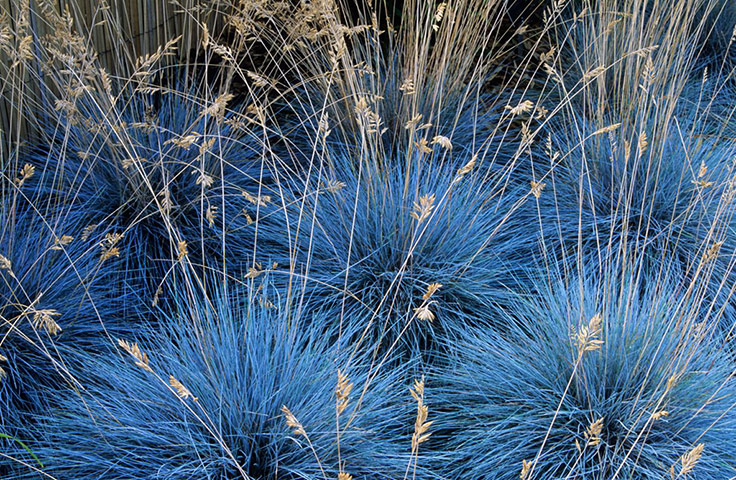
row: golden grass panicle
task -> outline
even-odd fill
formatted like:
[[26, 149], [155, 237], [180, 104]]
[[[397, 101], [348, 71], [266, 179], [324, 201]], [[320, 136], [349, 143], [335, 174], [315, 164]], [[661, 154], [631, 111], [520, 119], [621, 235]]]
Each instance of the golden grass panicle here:
[[508, 105], [504, 108], [510, 111], [510, 114], [515, 117], [529, 112], [534, 108], [534, 103], [529, 100], [525, 100], [514, 106]]
[[445, 14], [447, 6], [447, 2], [441, 2], [437, 7], [433, 18], [434, 22], [432, 28], [435, 32], [439, 30], [439, 24], [442, 20]]
[[[203, 172], [201, 172], [198, 176], [194, 183], [197, 185], [201, 185], [202, 188], [208, 188], [214, 184], [214, 178], [211, 176]], [[197, 173], [196, 171], [195, 174]]]
[[0, 270], [4, 270], [8, 272], [11, 276], [14, 276], [12, 269], [12, 262], [6, 257], [0, 254]]
[[427, 321], [432, 322], [435, 318], [434, 313], [429, 309], [430, 305], [435, 302], [429, 302], [425, 303], [414, 309], [414, 313], [419, 320]]
[[97, 224], [91, 224], [87, 226], [82, 230], [81, 239], [86, 242], [89, 238], [94, 230], [97, 228]]
[[351, 480], [353, 479], [352, 475], [349, 474], [345, 472], [339, 472], [338, 475], [338, 480]]
[[336, 407], [338, 416], [343, 412], [348, 405], [349, 401], [349, 396], [353, 387], [353, 383], [349, 382], [349, 378], [342, 371], [338, 370], [338, 379], [335, 391], [336, 393]]
[[215, 218], [218, 208], [217, 206], [212, 205], [208, 205], [208, 206], [205, 213], [205, 217], [207, 221], [210, 228], [214, 227], [215, 223]]
[[646, 151], [648, 148], [649, 143], [648, 140], [647, 133], [642, 131], [639, 137], [638, 141], [638, 145], [639, 155], [643, 155]]
[[407, 131], [417, 126], [422, 119], [422, 114], [417, 114], [407, 121], [404, 127]]
[[69, 235], [63, 235], [60, 237], [55, 238], [55, 242], [54, 246], [51, 247], [51, 250], [62, 250], [63, 247], [70, 244], [74, 239], [75, 238]]
[[713, 186], [714, 183], [705, 179], [708, 169], [706, 164], [702, 161], [697, 175], [697, 179], [692, 181], [693, 184], [701, 188], [707, 188]]
[[579, 354], [582, 354], [583, 352], [592, 351], [600, 349], [604, 342], [599, 338], [602, 330], [601, 324], [602, 318], [599, 312], [592, 317], [587, 326], [581, 326], [575, 336], [576, 341]]
[[34, 176], [35, 171], [35, 167], [30, 164], [25, 164], [20, 171], [18, 178], [16, 178], [15, 182], [18, 188], [22, 187], [25, 182]]
[[188, 255], [187, 244], [188, 243], [184, 240], [180, 240], [177, 244], [177, 260], [181, 261], [182, 259]]
[[452, 150], [452, 145], [451, 140], [447, 137], [441, 135], [437, 135], [433, 137], [431, 144], [437, 144], [441, 146], [443, 148], [447, 150]]
[[170, 143], [179, 148], [185, 149], [189, 149], [192, 145], [196, 143], [200, 135], [199, 133], [195, 132], [194, 133], [178, 138], [173, 138], [163, 143], [166, 144]]
[[705, 447], [705, 443], [700, 443], [692, 449], [686, 453], [681, 456], [680, 460], [681, 464], [681, 468], [678, 477], [685, 477], [693, 471], [699, 460]]
[[200, 114], [200, 118], [208, 116], [216, 118], [218, 122], [223, 119], [226, 111], [226, 107], [228, 102], [234, 98], [234, 94], [226, 93], [220, 95], [216, 97], [212, 104], [208, 105]]
[[104, 261], [110, 258], [115, 257], [119, 257], [120, 253], [120, 249], [117, 245], [123, 237], [124, 234], [120, 233], [107, 233], [104, 238], [100, 245], [102, 249], [101, 256], [101, 261]]
[[118, 339], [118, 345], [125, 351], [130, 355], [136, 359], [136, 365], [141, 368], [149, 372], [153, 373], [152, 367], [150, 367], [148, 355], [140, 349], [137, 343], [130, 343], [122, 339]]
[[669, 416], [669, 412], [666, 410], [662, 410], [655, 412], [652, 416], [652, 420], [655, 421]]
[[433, 148], [429, 147], [429, 143], [426, 138], [422, 137], [419, 141], [420, 142], [414, 142], [414, 144], [419, 150], [422, 154], [428, 154], [432, 153], [432, 149]]
[[435, 207], [434, 203], [435, 201], [435, 194], [430, 194], [428, 195], [422, 195], [420, 198], [418, 203], [414, 201], [413, 210], [410, 214], [411, 217], [415, 219], [419, 223], [421, 223], [430, 216]]
[[532, 196], [533, 195], [538, 200], [541, 196], [542, 190], [545, 188], [546, 184], [542, 182], [531, 181], [530, 183]]
[[477, 160], [477, 153], [470, 160], [457, 171], [457, 179], [460, 179], [473, 170], [476, 164]]
[[302, 425], [293, 414], [284, 404], [281, 409], [282, 413], [284, 414], [287, 426], [293, 429], [293, 434], [307, 437], [306, 431]]
[[606, 67], [604, 66], [598, 66], [584, 73], [582, 80], [584, 83], [588, 81], [592, 80], [596, 78], [606, 71]]
[[62, 331], [62, 329], [55, 320], [54, 317], [58, 317], [60, 313], [52, 309], [33, 309], [33, 325], [35, 329], [43, 328], [52, 336], [56, 335]]
[[415, 380], [414, 387], [410, 389], [410, 393], [417, 403], [417, 414], [415, 422], [414, 432], [412, 438], [412, 454], [416, 453], [420, 444], [425, 442], [431, 435], [431, 432], [428, 432], [430, 426], [432, 425], [433, 421], [427, 421], [428, 415], [428, 407], [424, 403], [424, 391], [425, 385], [424, 376], [422, 376], [420, 380]]
[[721, 248], [724, 242], [725, 241], [718, 241], [713, 243], [703, 255], [703, 262], [709, 262], [715, 260], [718, 256]]
[[186, 387], [177, 379], [173, 375], [169, 375], [169, 383], [171, 387], [175, 389], [177, 394], [181, 399], [185, 400], [189, 398], [196, 402], [199, 399], [193, 395], [190, 390]]
[[522, 468], [520, 474], [520, 479], [523, 480], [527, 480], [528, 477], [531, 470], [532, 464], [532, 462], [524, 459], [523, 461], [522, 459]]
[[622, 123], [616, 123], [611, 125], [610, 125], [599, 129], [594, 132], [593, 132], [592, 136], [596, 136], [602, 134], [613, 132], [621, 127]]
[[601, 417], [591, 423], [587, 428], [584, 434], [586, 441], [586, 445], [592, 446], [596, 446], [600, 444], [601, 440], [601, 436], [603, 428], [603, 418]]
[[427, 300], [431, 298], [443, 285], [440, 283], [433, 283], [429, 285], [428, 286], [426, 292], [422, 295], [423, 300]]
[[271, 202], [271, 197], [268, 195], [253, 195], [246, 191], [242, 191], [241, 193], [244, 198], [252, 204], [260, 206], [267, 206], [267, 204]]
[[399, 90], [403, 92], [404, 95], [410, 96], [415, 94], [416, 93], [414, 80], [409, 78], [408, 78], [404, 80], [399, 88]]
[[327, 183], [325, 190], [330, 193], [335, 193], [342, 189], [346, 187], [346, 185], [344, 182], [335, 180], [336, 179], [330, 179]]
[[265, 270], [262, 267], [260, 263], [256, 263], [255, 266], [248, 267], [248, 271], [244, 276], [245, 279], [252, 279], [256, 278], [262, 274]]

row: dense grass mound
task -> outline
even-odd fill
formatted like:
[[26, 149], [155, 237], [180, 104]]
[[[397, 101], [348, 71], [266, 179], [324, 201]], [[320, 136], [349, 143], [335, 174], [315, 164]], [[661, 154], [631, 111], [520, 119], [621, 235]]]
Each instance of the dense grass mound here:
[[[645, 129], [638, 133], [638, 142], [622, 141], [620, 134], [596, 135], [593, 129], [580, 120], [583, 142], [563, 137], [564, 133], [550, 135], [549, 150], [556, 163], [544, 177], [545, 188], [540, 197], [517, 215], [518, 222], [525, 218], [538, 226], [536, 232], [543, 255], [563, 260], [566, 272], [576, 272], [579, 264], [593, 257], [605, 269], [607, 265], [625, 266], [631, 259], [637, 259], [647, 281], [657, 284], [663, 272], [678, 269], [683, 289], [705, 284], [702, 302], [705, 309], [712, 308], [721, 311], [721, 324], [727, 331], [734, 323], [734, 309], [728, 300], [730, 284], [733, 280], [734, 219], [730, 205], [736, 192], [733, 181], [735, 145], [731, 140], [720, 140], [700, 132], [693, 119], [685, 118], [680, 122], [674, 120], [666, 141], [649, 142]], [[539, 160], [537, 167], [540, 171], [549, 160]]]
[[[29, 443], [49, 474], [62, 478], [91, 479], [154, 478], [158, 479], [311, 478], [335, 478], [340, 468], [360, 478], [399, 478], [408, 466], [411, 441], [409, 427], [414, 419], [410, 402], [396, 402], [393, 397], [408, 385], [407, 368], [373, 374], [358, 354], [349, 359], [349, 350], [342, 353], [318, 330], [289, 328], [298, 321], [259, 293], [251, 298], [224, 295], [179, 303], [179, 310], [160, 319], [165, 331], [146, 331], [140, 337], [140, 350], [149, 356], [145, 358], [130, 348], [119, 356], [73, 356], [68, 359], [83, 380], [79, 391], [59, 390], [50, 400], [38, 436]], [[339, 392], [347, 394], [347, 404], [336, 423], [338, 369], [347, 377]], [[290, 426], [282, 406], [286, 406], [306, 432], [306, 436], [295, 432], [300, 427]], [[19, 468], [12, 478], [37, 478], [29, 468]]]
[[39, 212], [22, 206], [20, 194], [17, 199], [21, 207], [13, 209], [6, 203], [0, 215], [0, 252], [2, 265], [0, 271], [0, 352], [3, 356], [3, 378], [0, 384], [0, 401], [3, 407], [0, 416], [1, 432], [30, 420], [27, 415], [43, 405], [43, 387], [64, 385], [75, 382], [65, 363], [66, 354], [72, 351], [82, 351], [90, 354], [105, 350], [116, 335], [128, 334], [140, 319], [139, 298], [135, 292], [117, 281], [116, 274], [123, 266], [118, 258], [103, 260], [105, 239], [96, 232], [81, 233], [86, 225], [79, 216], [71, 215], [66, 218], [43, 216]]
[[[424, 153], [416, 149], [396, 155], [412, 157], [408, 171], [390, 160], [380, 166], [370, 162], [355, 167], [344, 157], [323, 167], [288, 206], [274, 213], [274, 217], [284, 216], [282, 224], [259, 228], [259, 250], [264, 265], [274, 262], [292, 267], [290, 274], [275, 277], [286, 291], [291, 290], [296, 302], [307, 311], [317, 308], [331, 310], [335, 320], [362, 327], [373, 340], [381, 339], [389, 344], [400, 336], [411, 344], [417, 344], [434, 328], [446, 329], [469, 322], [504, 302], [520, 268], [514, 253], [520, 239], [517, 231], [509, 231], [506, 225], [512, 211], [524, 203], [526, 191], [503, 191], [503, 187], [483, 178], [482, 167], [467, 153], [453, 153], [436, 145]], [[428, 296], [428, 289], [441, 285]], [[472, 165], [463, 172], [464, 165]]]
[[83, 217], [91, 228], [105, 230], [122, 235], [117, 246], [126, 263], [120, 273], [127, 283], [141, 282], [156, 290], [162, 276], [183, 251], [182, 242], [187, 242], [190, 261], [199, 266], [220, 270], [229, 267], [247, 271], [248, 260], [229, 261], [230, 238], [237, 245], [253, 246], [253, 233], [246, 214], [263, 186], [271, 181], [271, 171], [258, 150], [263, 148], [262, 139], [250, 132], [246, 105], [241, 103], [226, 110], [231, 94], [208, 99], [210, 92], [203, 87], [190, 87], [190, 91], [171, 89], [149, 93], [127, 90], [105, 112], [91, 97], [80, 100], [73, 115], [61, 116], [50, 126], [45, 140], [22, 158], [36, 168], [37, 184], [30, 203]]
[[560, 479], [565, 478], [608, 479], [615, 478], [663, 479], [673, 467], [675, 476], [687, 471], [687, 455], [696, 456], [700, 444], [705, 444], [691, 474], [700, 479], [730, 479], [736, 472], [736, 456], [732, 447], [736, 430], [736, 417], [731, 407], [736, 397], [736, 385], [731, 377], [733, 367], [721, 344], [712, 339], [708, 324], [689, 321], [689, 305], [677, 291], [663, 282], [661, 289], [642, 289], [633, 278], [620, 278], [614, 286], [593, 277], [552, 286], [544, 297], [521, 303], [512, 313], [517, 328], [503, 336], [489, 331], [473, 330], [456, 345], [436, 393], [449, 408], [444, 420], [453, 426], [452, 434], [444, 438], [448, 457], [445, 471], [450, 478], [519, 478], [523, 466], [528, 478]]

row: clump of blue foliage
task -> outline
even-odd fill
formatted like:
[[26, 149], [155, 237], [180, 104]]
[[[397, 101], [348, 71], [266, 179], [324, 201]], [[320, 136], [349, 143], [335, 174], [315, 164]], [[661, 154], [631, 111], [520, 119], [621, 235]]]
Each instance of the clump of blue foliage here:
[[[283, 290], [291, 288], [298, 304], [307, 311], [317, 308], [329, 309], [337, 320], [366, 327], [372, 337], [390, 344], [399, 337], [414, 345], [422, 344], [424, 335], [435, 328], [454, 328], [455, 324], [474, 323], [480, 312], [488, 312], [503, 302], [518, 275], [514, 254], [518, 237], [507, 232], [508, 211], [524, 196], [518, 190], [505, 193], [491, 182], [484, 183], [480, 175], [459, 175], [458, 170], [472, 158], [458, 153], [452, 162], [444, 158], [429, 166], [419, 167], [420, 163], [432, 161], [414, 149], [409, 155], [415, 156], [417, 166], [407, 171], [395, 161], [382, 166], [370, 162], [356, 167], [350, 158], [343, 157], [319, 174], [323, 178], [312, 179], [306, 194], [301, 194], [275, 214], [285, 217], [283, 223], [260, 228], [260, 254], [266, 261], [291, 266], [296, 275], [282, 279]], [[430, 285], [436, 283], [443, 285], [431, 298], [430, 309], [437, 321], [417, 320], [414, 310], [424, 303], [423, 297]], [[432, 211], [421, 221], [413, 215], [423, 196], [433, 197]], [[439, 158], [447, 155], [436, 145], [432, 155]]]
[[[673, 465], [679, 473], [680, 457], [702, 442], [706, 446], [693, 474], [704, 479], [730, 478], [736, 471], [736, 456], [731, 446], [736, 439], [736, 416], [731, 408], [736, 398], [736, 385], [731, 377], [733, 365], [720, 342], [701, 324], [682, 325], [678, 320], [689, 306], [671, 285], [663, 282], [658, 289], [644, 288], [630, 274], [609, 285], [592, 275], [538, 288], [546, 295], [519, 303], [508, 315], [512, 327], [503, 334], [476, 328], [453, 346], [434, 393], [447, 410], [443, 415], [450, 428], [442, 438], [447, 455], [440, 466], [450, 478], [519, 478], [523, 460], [534, 463], [535, 478], [615, 478], [662, 479]], [[579, 352], [577, 335], [597, 314], [601, 317], [600, 348]], [[592, 437], [589, 428], [600, 419], [602, 425], [599, 433]]]
[[[277, 298], [267, 299], [271, 289], [267, 286], [255, 296], [249, 296], [244, 288], [190, 298], [174, 295], [177, 299], [174, 311], [160, 313], [159, 329], [141, 330], [135, 339], [150, 359], [150, 371], [139, 367], [128, 353], [100, 356], [81, 353], [66, 357], [72, 371], [85, 380], [82, 389], [55, 389], [47, 398], [48, 404], [33, 442], [33, 452], [45, 467], [44, 471], [59, 478], [96, 479], [100, 478], [215, 479], [238, 478], [321, 478], [324, 473], [334, 479], [340, 466], [359, 478], [398, 478], [409, 464], [410, 434], [404, 426], [413, 420], [411, 402], [394, 400], [396, 395], [404, 396], [408, 368], [377, 372], [364, 355], [339, 346], [320, 329], [302, 328], [298, 318], [290, 315]], [[338, 367], [355, 387], [336, 424], [335, 390]], [[286, 405], [304, 427], [307, 437], [292, 433], [286, 423], [281, 408]], [[197, 398], [182, 398], [169, 383], [172, 375]], [[13, 478], [36, 478], [33, 472], [21, 466], [16, 469]]]

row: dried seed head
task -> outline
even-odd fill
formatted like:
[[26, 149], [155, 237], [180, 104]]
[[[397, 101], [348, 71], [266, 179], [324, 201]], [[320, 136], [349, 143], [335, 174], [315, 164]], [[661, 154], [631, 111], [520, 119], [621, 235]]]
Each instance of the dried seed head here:
[[228, 102], [234, 98], [234, 94], [227, 93], [226, 94], [222, 94], [217, 97], [212, 104], [207, 107], [201, 112], [200, 116], [203, 117], [207, 116], [211, 116], [215, 118], [219, 121], [223, 119], [226, 110], [226, 106]]
[[529, 112], [534, 108], [534, 103], [529, 100], [525, 100], [515, 106], [507, 105], [504, 109], [509, 110], [512, 116], [518, 116]]
[[527, 478], [530, 472], [532, 465], [532, 461], [522, 460], [522, 467], [520, 475], [520, 479], [523, 480], [527, 480]]
[[120, 249], [116, 246], [123, 237], [123, 233], [107, 233], [104, 238], [100, 245], [102, 249], [101, 257], [101, 261], [104, 261], [112, 257], [118, 257], [120, 254]]
[[680, 476], [686, 476], [693, 471], [701, 456], [704, 449], [704, 444], [700, 443], [691, 450], [685, 454], [681, 458], [681, 465]]
[[418, 148], [421, 153], [426, 154], [432, 153], [432, 149], [429, 146], [429, 144], [425, 137], [421, 138], [419, 142], [414, 142], [414, 145]]
[[701, 162], [697, 176], [697, 179], [692, 181], [692, 183], [701, 188], [706, 188], [712, 186], [714, 182], [708, 181], [704, 178], [706, 176], [708, 169], [705, 163], [701, 161]]
[[327, 184], [325, 188], [328, 192], [333, 193], [335, 193], [345, 187], [347, 185], [343, 182], [332, 179], [330, 179]]
[[433, 421], [427, 421], [428, 415], [428, 407], [423, 403], [424, 391], [424, 377], [422, 376], [421, 380], [415, 380], [414, 388], [410, 389], [410, 393], [417, 403], [417, 416], [416, 416], [414, 432], [412, 438], [412, 453], [416, 452], [420, 444], [426, 441], [432, 434], [427, 432]]
[[639, 137], [638, 143], [639, 155], [643, 155], [646, 151], [649, 145], [648, 140], [647, 133], [642, 131]]
[[187, 149], [191, 147], [197, 140], [200, 134], [196, 132], [179, 138], [172, 138], [164, 143], [170, 143], [178, 147], [183, 149]]
[[33, 176], [35, 172], [35, 167], [30, 164], [25, 164], [22, 168], [19, 173], [19, 177], [15, 181], [16, 185], [20, 188], [23, 184]]
[[416, 93], [414, 81], [408, 78], [404, 80], [402, 84], [399, 88], [399, 90], [403, 92], [404, 95], [413, 95]]
[[418, 319], [431, 322], [435, 319], [435, 315], [429, 308], [430, 304], [434, 302], [430, 302], [417, 307], [414, 309], [414, 313]]
[[719, 241], [713, 243], [704, 254], [703, 259], [704, 262], [708, 262], [714, 260], [718, 257], [719, 252], [724, 242], [725, 241]]
[[587, 326], [581, 326], [575, 337], [579, 354], [588, 351], [599, 350], [603, 344], [603, 341], [599, 339], [601, 332], [601, 315], [598, 313], [592, 317]]
[[214, 181], [213, 177], [207, 174], [202, 172], [197, 178], [195, 182], [197, 185], [201, 185], [203, 189], [204, 188], [209, 188], [212, 184], [213, 186]]
[[97, 228], [97, 224], [91, 224], [84, 228], [82, 232], [81, 237], [82, 241], [87, 241], [89, 238], [92, 232]]
[[187, 246], [187, 242], [184, 240], [179, 240], [177, 246], [177, 250], [178, 252], [177, 256], [177, 260], [181, 261], [188, 253]]
[[208, 205], [208, 206], [205, 213], [205, 217], [208, 222], [209, 228], [213, 228], [215, 224], [215, 216], [218, 209], [218, 207], [213, 205]]
[[443, 18], [446, 10], [447, 4], [446, 2], [441, 2], [438, 6], [435, 12], [434, 18], [434, 22], [432, 28], [435, 32], [439, 30], [439, 24]]
[[296, 435], [301, 435], [307, 437], [306, 432], [301, 424], [290, 410], [283, 404], [281, 410], [285, 417], [287, 426], [293, 429], [293, 433]]
[[125, 351], [136, 359], [136, 365], [141, 368], [149, 372], [154, 373], [149, 364], [149, 359], [146, 353], [142, 352], [139, 347], [137, 343], [129, 343], [122, 339], [118, 339], [118, 345]]
[[35, 329], [43, 328], [51, 335], [56, 335], [61, 332], [61, 328], [53, 317], [59, 316], [60, 313], [52, 309], [40, 309], [38, 310], [33, 310], [33, 325]]
[[661, 410], [657, 412], [655, 412], [652, 416], [652, 420], [659, 420], [668, 416], [669, 416], [669, 412], [665, 410]]
[[546, 184], [542, 182], [531, 181], [530, 183], [531, 187], [531, 192], [533, 196], [537, 199], [541, 198], [541, 193], [544, 188]]
[[603, 73], [604, 73], [606, 68], [604, 66], [600, 66], [590, 70], [583, 75], [582, 80], [584, 82], [594, 79], [601, 75]]
[[246, 191], [242, 191], [241, 193], [246, 200], [254, 205], [265, 206], [271, 201], [271, 197], [268, 195], [261, 195], [255, 196]]
[[599, 129], [595, 131], [592, 135], [592, 136], [596, 136], [598, 135], [607, 133], [612, 132], [620, 128], [622, 124], [621, 123], [617, 123]]
[[248, 268], [248, 271], [244, 276], [245, 279], [253, 279], [261, 275], [264, 271], [260, 264], [256, 262], [256, 265]]
[[51, 250], [60, 250], [65, 246], [72, 242], [74, 239], [74, 237], [67, 235], [63, 235], [59, 238], [57, 238], [56, 237], [54, 246], [51, 247]]
[[338, 379], [336, 389], [336, 402], [337, 414], [338, 416], [344, 411], [347, 406], [349, 402], [349, 396], [352, 390], [353, 385], [345, 374], [338, 369]]
[[432, 144], [438, 144], [443, 148], [447, 150], [452, 150], [452, 145], [451, 140], [447, 137], [440, 135], [438, 135], [433, 137]]
[[12, 266], [12, 264], [10, 260], [6, 257], [2, 255], [0, 255], [0, 270], [6, 270], [9, 274], [13, 275]]
[[176, 390], [177, 394], [181, 399], [185, 400], [189, 398], [196, 402], [199, 399], [193, 395], [189, 389], [184, 386], [181, 382], [174, 377], [175, 376], [170, 375], [169, 380], [170, 385]]
[[434, 194], [420, 196], [419, 203], [414, 202], [413, 210], [410, 214], [411, 217], [415, 219], [419, 223], [423, 222], [431, 214], [435, 207], [434, 204], [435, 198]]
[[420, 122], [422, 118], [422, 114], [417, 114], [409, 120], [406, 123], [404, 128], [408, 130], [409, 130], [414, 127]]
[[601, 417], [590, 424], [587, 428], [584, 435], [588, 445], [593, 446], [600, 444], [601, 440], [601, 435], [603, 427], [603, 418]]
[[459, 179], [472, 171], [476, 164], [477, 158], [477, 154], [476, 154], [462, 167], [458, 170], [457, 175]]
[[432, 283], [427, 287], [427, 291], [424, 294], [422, 298], [425, 300], [427, 300], [443, 286], [441, 283]]

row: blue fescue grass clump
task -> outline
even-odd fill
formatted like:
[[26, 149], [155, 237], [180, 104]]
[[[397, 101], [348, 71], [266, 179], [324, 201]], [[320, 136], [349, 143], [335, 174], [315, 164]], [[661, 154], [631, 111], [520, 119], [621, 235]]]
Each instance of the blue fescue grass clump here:
[[[358, 478], [400, 478], [409, 462], [413, 416], [411, 399], [407, 391], [409, 367], [374, 374], [364, 355], [348, 349], [338, 352], [337, 345], [319, 329], [292, 328], [299, 322], [280, 307], [278, 298], [269, 296], [268, 286], [252, 297], [221, 293], [195, 299], [179, 296], [176, 311], [161, 312], [161, 330], [141, 330], [137, 338], [141, 351], [147, 354], [151, 371], [136, 364], [136, 359], [124, 351], [101, 356], [79, 355], [66, 358], [82, 384], [78, 390], [57, 390], [50, 400], [37, 432], [27, 432], [28, 445], [45, 466], [44, 471], [58, 478], [93, 479], [193, 479], [277, 478], [292, 479], [335, 478], [340, 467]], [[354, 386], [345, 409], [336, 424], [336, 389], [338, 368]], [[304, 437], [288, 426], [282, 409], [285, 405], [307, 432]], [[31, 469], [16, 465], [13, 478], [37, 478]], [[172, 376], [193, 396], [182, 394]]]
[[[706, 285], [707, 294], [703, 298], [703, 305], [722, 310], [722, 326], [728, 330], [735, 320], [733, 307], [729, 301], [728, 284], [734, 275], [732, 262], [734, 221], [730, 206], [735, 191], [733, 182], [735, 145], [732, 140], [715, 138], [700, 131], [713, 128], [713, 124], [693, 117], [693, 112], [685, 109], [681, 118], [673, 120], [665, 140], [653, 140], [651, 131], [662, 128], [643, 122], [633, 142], [618, 133], [594, 135], [595, 129], [580, 118], [575, 118], [581, 132], [559, 131], [552, 125], [542, 158], [537, 161], [538, 180], [546, 184], [543, 193], [516, 216], [518, 221], [536, 222], [541, 254], [563, 260], [567, 272], [575, 271], [575, 264], [594, 256], [604, 269], [607, 264], [625, 266], [637, 258], [647, 280], [657, 284], [663, 271], [678, 269], [684, 286], [697, 281]], [[555, 162], [552, 167], [544, 167], [551, 157]]]
[[[514, 254], [527, 237], [507, 227], [513, 211], [526, 201], [523, 192], [494, 183], [495, 177], [484, 178], [489, 161], [475, 160], [475, 167], [464, 174], [457, 173], [473, 159], [470, 151], [463, 152], [461, 144], [450, 152], [435, 144], [427, 154], [415, 149], [399, 151], [389, 159], [372, 159], [353, 164], [347, 147], [333, 149], [330, 163], [319, 165], [303, 187], [294, 189], [294, 198], [283, 208], [271, 207], [272, 215], [280, 221], [259, 228], [259, 256], [265, 266], [275, 261], [283, 271], [273, 277], [307, 312], [315, 307], [333, 312], [335, 322], [342, 321], [362, 326], [372, 339], [381, 339], [389, 345], [400, 336], [411, 344], [421, 343], [426, 334], [436, 328], [453, 328], [453, 324], [471, 322], [480, 311], [487, 311], [503, 303], [520, 267]], [[435, 320], [417, 319], [416, 309], [426, 304]], [[430, 298], [423, 298], [430, 286], [438, 283], [442, 285]], [[423, 200], [429, 205], [426, 216], [421, 214]]]
[[[105, 109], [98, 104], [102, 96], [91, 93], [79, 101], [73, 114], [57, 115], [49, 120], [45, 138], [21, 158], [36, 167], [37, 185], [29, 202], [44, 210], [79, 211], [93, 227], [124, 234], [118, 249], [128, 263], [120, 273], [125, 281], [157, 285], [155, 279], [168, 269], [179, 254], [179, 241], [187, 242], [191, 261], [208, 268], [224, 270], [231, 236], [237, 244], [253, 245], [244, 210], [252, 204], [248, 195], [257, 196], [263, 185], [271, 182], [271, 171], [262, 156], [264, 140], [249, 130], [251, 118], [246, 114], [247, 102], [236, 103], [229, 95], [217, 95], [204, 86], [176, 89], [182, 81], [170, 80], [174, 88], [159, 88], [150, 93], [127, 88]], [[232, 265], [244, 269], [245, 258]]]
[[78, 215], [61, 219], [50, 216], [42, 216], [30, 208], [12, 208], [6, 202], [0, 214], [0, 254], [4, 257], [0, 273], [0, 354], [8, 360], [1, 365], [6, 375], [0, 383], [0, 397], [3, 407], [0, 413], [0, 429], [28, 421], [28, 416], [43, 404], [43, 387], [73, 384], [75, 380], [66, 367], [65, 354], [70, 351], [100, 352], [112, 343], [112, 337], [130, 332], [142, 312], [136, 307], [138, 300], [136, 293], [115, 281], [115, 272], [122, 268], [117, 258], [102, 261], [100, 243], [104, 239], [95, 232], [87, 236], [79, 234], [86, 225]]
[[[521, 302], [509, 313], [515, 326], [503, 335], [487, 330], [473, 329], [453, 347], [436, 391], [439, 404], [447, 406], [444, 421], [453, 428], [442, 437], [448, 457], [441, 468], [451, 478], [518, 479], [525, 461], [534, 466], [524, 479], [559, 479], [566, 478], [601, 479], [621, 478], [654, 479], [669, 478], [671, 466], [677, 477], [683, 468], [682, 457], [702, 443], [705, 448], [691, 475], [708, 480], [731, 478], [736, 472], [736, 455], [732, 447], [736, 437], [736, 415], [731, 408], [736, 400], [736, 385], [731, 377], [733, 366], [721, 343], [712, 336], [708, 321], [696, 322], [689, 313], [691, 307], [674, 285], [663, 280], [657, 288], [643, 288], [634, 276], [600, 278], [596, 275], [539, 288], [543, 295]], [[587, 331], [587, 342], [580, 338]]]

